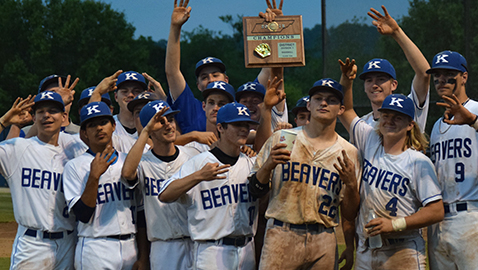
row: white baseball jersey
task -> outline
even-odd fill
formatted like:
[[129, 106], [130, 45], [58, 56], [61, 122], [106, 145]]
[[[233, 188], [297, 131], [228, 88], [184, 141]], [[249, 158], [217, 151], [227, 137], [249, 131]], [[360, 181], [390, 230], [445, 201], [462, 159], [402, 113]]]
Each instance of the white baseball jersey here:
[[[118, 118], [118, 114], [113, 116], [116, 125], [115, 130], [113, 133], [112, 142], [113, 140], [113, 144], [116, 148], [118, 146], [117, 150], [123, 152], [128, 153], [129, 151], [137, 140], [138, 139], [138, 135], [137, 131], [132, 134], [128, 133], [125, 129], [123, 125], [121, 123]], [[147, 144], [144, 151], [142, 152], [144, 153], [150, 148]]]
[[[473, 128], [467, 125], [449, 125], [444, 122], [442, 117], [434, 125], [431, 133], [430, 144], [431, 159], [435, 166], [443, 196], [444, 203], [450, 203], [458, 201], [478, 200], [478, 132]], [[478, 102], [469, 99], [463, 106], [474, 114], [478, 114]]]
[[[143, 155], [140, 162], [137, 170], [139, 186], [144, 198], [144, 207], [147, 226], [147, 233], [149, 241], [163, 240], [167, 240], [185, 237], [189, 237], [187, 218], [187, 212], [186, 205], [179, 202], [169, 203], [163, 203], [158, 199], [159, 191], [164, 181], [170, 178], [174, 173], [178, 171], [183, 164], [192, 157], [197, 154], [195, 151], [183, 146], [176, 146], [179, 150], [179, 154], [176, 159], [170, 162], [165, 162], [156, 157], [154, 153], [150, 151]], [[126, 185], [128, 181], [124, 181]]]
[[[363, 251], [365, 238], [364, 225], [368, 223], [368, 210], [373, 209], [377, 216], [390, 219], [409, 216], [418, 211], [420, 207], [425, 206], [429, 203], [442, 199], [433, 165], [429, 159], [423, 153], [409, 148], [399, 155], [393, 155], [385, 153], [379, 136], [372, 127], [357, 117], [351, 123], [351, 134], [363, 159], [363, 172], [360, 192], [361, 202], [357, 225], [357, 233], [359, 237], [359, 246]], [[389, 233], [386, 238], [405, 238], [420, 237], [419, 229]]]
[[[429, 100], [430, 94], [428, 88], [427, 96], [423, 106], [420, 106], [418, 97], [412, 82], [411, 90], [410, 94], [408, 96], [413, 102], [415, 106], [415, 115], [414, 120], [419, 126], [422, 133], [424, 133], [426, 124], [429, 107]], [[373, 127], [376, 128], [379, 122], [379, 121], [374, 120], [373, 113], [374, 112], [371, 112], [361, 117], [362, 120]]]
[[[78, 222], [78, 235], [82, 237], [91, 237], [89, 238], [104, 237], [110, 235], [118, 235], [131, 234], [136, 232], [135, 224], [135, 209], [137, 205], [134, 189], [127, 188], [120, 180], [122, 168], [126, 154], [118, 152], [117, 160], [109, 166], [105, 173], [102, 174], [99, 180], [98, 191], [95, 210], [93, 215], [88, 223]], [[93, 155], [88, 152], [70, 161], [65, 165], [64, 176], [64, 182], [65, 196], [68, 206], [70, 212], [74, 206], [80, 200], [88, 180], [91, 163], [94, 159]]]
[[36, 136], [28, 139], [20, 138], [16, 138], [0, 143], [0, 171], [7, 181], [11, 192], [15, 219], [17, 223], [25, 227], [44, 231], [55, 232], [73, 230], [75, 226], [75, 219], [74, 215], [68, 213], [67, 207], [63, 193], [62, 176], [64, 166], [68, 159], [64, 151], [60, 146], [56, 146], [42, 142]]
[[285, 104], [284, 111], [280, 112], [277, 110], [276, 106], [273, 107], [271, 111], [271, 129], [273, 132], [279, 122], [288, 123], [288, 109], [286, 101]]
[[211, 148], [209, 145], [200, 143], [196, 141], [193, 141], [185, 145], [185, 147], [189, 148], [195, 151], [196, 153], [197, 154], [209, 151]]
[[[233, 166], [229, 167], [229, 171], [225, 173], [226, 179], [210, 181], [203, 181], [194, 187], [185, 194], [185, 198], [180, 198], [186, 201], [188, 208], [188, 226], [190, 235], [193, 240], [217, 240], [224, 237], [245, 236], [253, 236], [255, 233], [257, 222], [258, 201], [251, 196], [249, 192], [249, 182], [247, 177], [252, 168], [255, 158], [248, 157], [241, 152], [238, 159]], [[224, 165], [210, 152], [208, 151], [195, 156], [183, 165], [179, 171], [166, 181], [160, 191], [160, 194], [168, 187], [171, 182], [189, 175], [201, 169], [208, 163], [219, 163], [219, 165]]]
[[[324, 150], [314, 152], [314, 147], [305, 137], [302, 127], [292, 129], [297, 135], [291, 154], [291, 160], [285, 164], [280, 164], [275, 167], [271, 177], [271, 184], [270, 201], [266, 213], [266, 218], [273, 218], [285, 222], [295, 224], [317, 223], [322, 224], [326, 227], [332, 227], [337, 226], [339, 221], [338, 210], [346, 187], [340, 178], [333, 164], [338, 163], [337, 157], [342, 156], [341, 151], [345, 150], [350, 158], [355, 164], [357, 181], [359, 181], [361, 168], [355, 147], [338, 135], [336, 143]], [[279, 143], [281, 131], [277, 131], [265, 143], [258, 155], [252, 173], [256, 173], [268, 159], [272, 147]]]
[[68, 158], [68, 159], [72, 159], [81, 155], [87, 151], [88, 150], [88, 146], [80, 139], [79, 134], [80, 133], [74, 134], [68, 134], [60, 131], [58, 141], [59, 146], [63, 148]]

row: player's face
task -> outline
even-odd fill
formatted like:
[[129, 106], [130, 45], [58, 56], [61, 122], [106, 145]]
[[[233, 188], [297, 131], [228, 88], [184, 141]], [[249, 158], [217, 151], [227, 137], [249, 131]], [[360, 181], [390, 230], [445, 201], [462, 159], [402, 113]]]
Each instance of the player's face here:
[[250, 130], [250, 124], [247, 122], [236, 122], [234, 123], [230, 123], [228, 124], [226, 129], [225, 129], [221, 127], [219, 130], [220, 133], [222, 130], [221, 136], [221, 140], [225, 140], [234, 145], [239, 146], [246, 144], [247, 140]]
[[300, 108], [295, 119], [294, 120], [298, 128], [299, 127], [308, 124], [310, 120], [310, 115], [311, 115], [310, 111], [309, 111], [305, 108], [301, 109]]
[[49, 133], [53, 134], [57, 132], [61, 129], [61, 125], [64, 120], [66, 120], [66, 113], [61, 110], [57, 105], [51, 104], [48, 102], [38, 105], [35, 111], [33, 118], [34, 121], [37, 126], [39, 133]]
[[462, 73], [458, 71], [445, 69], [437, 69], [432, 75], [433, 82], [435, 86], [437, 93], [440, 97], [444, 95], [449, 96], [453, 94], [460, 95], [456, 92], [461, 90], [461, 86], [465, 84], [467, 79], [467, 73]]
[[171, 143], [175, 142], [176, 138], [176, 124], [173, 115], [168, 115], [167, 117], [166, 115], [166, 120], [163, 124], [162, 128], [155, 132], [151, 135], [159, 141], [168, 144], [166, 143]]
[[337, 116], [342, 114], [345, 108], [341, 103], [340, 99], [334, 93], [327, 91], [320, 91], [310, 97], [310, 101], [307, 104], [307, 108], [311, 113], [309, 118], [317, 120], [320, 122], [324, 121], [328, 122], [336, 120]]
[[398, 82], [386, 74], [381, 72], [375, 73], [372, 72], [366, 75], [364, 82], [364, 89], [370, 101], [378, 106], [382, 105], [384, 99], [389, 95], [391, 95], [398, 85]]
[[217, 117], [217, 113], [220, 108], [226, 104], [229, 103], [228, 99], [225, 95], [212, 93], [207, 98], [205, 102], [203, 102], [203, 108], [205, 112], [207, 121], [214, 125], [216, 125]]
[[261, 114], [260, 108], [259, 106], [263, 101], [263, 99], [258, 95], [254, 93], [249, 93], [245, 92], [238, 101], [239, 103], [244, 105], [248, 108], [250, 112], [250, 116], [251, 120], [258, 121], [260, 120]]
[[218, 67], [214, 66], [209, 66], [202, 68], [197, 78], [197, 87], [201, 92], [206, 89], [207, 85], [212, 82], [221, 81], [228, 83], [228, 78], [226, 74], [221, 72], [221, 71]]
[[144, 90], [141, 85], [142, 84], [132, 81], [126, 81], [128, 82], [121, 83], [115, 94], [115, 99], [119, 105], [121, 111], [122, 110], [128, 111], [127, 106], [127, 104], [131, 101], [138, 95], [144, 91]]
[[146, 105], [144, 104], [138, 104], [138, 105], [134, 107], [133, 112], [133, 118], [135, 127], [138, 133], [138, 135], [140, 134], [143, 128], [143, 127], [141, 124], [141, 123], [139, 115], [141, 111], [141, 109]]
[[108, 145], [111, 141], [112, 135], [115, 129], [115, 125], [111, 122], [109, 118], [105, 117], [98, 117], [90, 120], [86, 123], [86, 129], [83, 131], [89, 143], [89, 146], [93, 145], [98, 146], [104, 146]]
[[413, 128], [413, 124], [412, 119], [408, 116], [404, 114], [390, 110], [381, 110], [380, 122], [379, 124], [380, 132], [384, 137], [389, 136], [393, 136], [397, 138], [402, 138], [406, 136], [407, 132]]

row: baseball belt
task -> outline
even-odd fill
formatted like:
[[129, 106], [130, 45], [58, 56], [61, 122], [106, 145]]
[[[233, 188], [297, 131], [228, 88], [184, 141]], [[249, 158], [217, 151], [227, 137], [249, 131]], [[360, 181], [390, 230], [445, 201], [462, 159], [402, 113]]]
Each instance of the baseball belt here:
[[205, 240], [205, 242], [208, 242], [225, 245], [229, 245], [239, 247], [245, 246], [246, 244], [252, 240], [252, 237], [248, 236], [241, 236], [237, 237], [225, 237], [218, 240]]
[[[38, 234], [39, 232], [43, 239], [61, 239], [67, 236], [63, 233], [65, 232], [57, 232], [39, 231], [31, 229], [27, 229], [24, 235], [35, 237], [37, 236], [37, 232]], [[72, 231], [66, 231], [67, 235], [69, 235], [74, 232]]]
[[319, 233], [325, 230], [326, 229], [324, 225], [318, 223], [308, 224], [298, 224], [286, 223], [276, 219], [274, 219], [274, 225], [282, 227], [285, 224], [291, 229], [305, 230], [308, 231], [319, 232]]
[[120, 240], [128, 240], [132, 238], [133, 236], [134, 238], [134, 234], [126, 234], [122, 235], [112, 235], [106, 236], [106, 238]]

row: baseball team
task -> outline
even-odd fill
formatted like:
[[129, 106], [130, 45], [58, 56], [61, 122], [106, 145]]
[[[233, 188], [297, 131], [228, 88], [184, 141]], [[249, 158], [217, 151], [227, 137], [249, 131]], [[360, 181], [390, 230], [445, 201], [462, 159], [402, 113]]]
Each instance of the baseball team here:
[[[338, 60], [342, 75], [339, 81], [329, 78], [317, 80], [291, 111], [295, 117], [295, 129], [289, 122], [285, 96], [283, 68], [263, 68], [256, 78], [235, 90], [226, 74], [226, 66], [219, 58], [207, 57], [198, 61], [195, 70], [197, 89], [202, 93], [203, 101], [196, 99], [180, 68], [180, 34], [192, 11], [188, 0], [175, 0], [166, 52], [165, 69], [169, 90], [166, 94], [160, 83], [146, 73], [119, 70], [81, 93], [79, 104], [80, 125], [74, 124], [69, 117], [78, 77], [51, 75], [41, 81], [37, 95], [16, 99], [10, 110], [0, 117], [0, 131], [8, 133], [8, 139], [0, 143], [0, 171], [9, 185], [18, 229], [12, 248], [10, 269], [338, 269], [341, 262], [345, 262], [341, 269], [426, 269], [427, 265], [433, 270], [477, 269], [478, 213], [478, 102], [467, 97], [468, 64], [460, 53], [448, 50], [437, 53], [430, 64], [382, 5], [383, 14], [372, 8], [368, 13], [380, 34], [391, 36], [401, 48], [415, 73], [408, 96], [397, 94], [398, 82], [394, 66], [387, 59], [375, 58], [367, 62], [359, 75], [373, 111], [360, 118], [354, 110], [352, 86], [359, 70], [353, 59]], [[441, 100], [437, 105], [445, 108], [445, 113], [434, 125], [429, 138], [424, 133], [430, 102], [430, 78]], [[258, 15], [268, 22], [282, 15], [282, 2], [266, 0], [268, 9]], [[346, 245], [345, 250], [339, 255], [336, 232], [341, 222]], [[350, 142], [336, 133], [337, 119], [350, 134]], [[114, 116], [110, 92], [114, 94], [120, 112]], [[421, 229], [427, 227], [427, 248]], [[292, 133], [293, 143], [285, 138]]]

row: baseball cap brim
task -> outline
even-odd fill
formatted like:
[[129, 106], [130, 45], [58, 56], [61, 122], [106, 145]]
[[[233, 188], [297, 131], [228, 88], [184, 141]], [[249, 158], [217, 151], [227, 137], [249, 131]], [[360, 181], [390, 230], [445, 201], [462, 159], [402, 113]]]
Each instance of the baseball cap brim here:
[[61, 109], [62, 113], [63, 112], [65, 111], [64, 104], [61, 103], [57, 101], [53, 100], [40, 100], [42, 101], [38, 101], [32, 106], [32, 110], [35, 111], [38, 107], [39, 105], [46, 104], [48, 102], [49, 102], [57, 107]]
[[227, 121], [221, 122], [224, 123], [229, 124], [229, 123], [246, 122], [250, 123], [251, 124], [259, 124], [259, 122], [253, 120], [249, 120], [245, 119], [242, 117], [239, 118], [231, 119]]
[[315, 86], [311, 88], [310, 88], [308, 93], [310, 97], [311, 97], [318, 92], [323, 91], [328, 91], [333, 93], [338, 96], [340, 100], [343, 101], [343, 93], [340, 91], [334, 88], [326, 86]]
[[49, 85], [54, 83], [58, 83], [58, 78], [61, 78], [62, 84], [65, 85], [66, 83], [67, 77], [63, 76], [59, 76], [57, 77], [53, 77], [47, 80], [42, 83], [41, 88], [40, 88], [38, 93], [44, 92]]
[[251, 91], [245, 90], [243, 91], [237, 92], [236, 95], [236, 100], [239, 101], [243, 95], [249, 93], [254, 94], [260, 97], [261, 100], [265, 99], [264, 98], [264, 94], [257, 91]]
[[195, 72], [196, 77], [198, 77], [200, 73], [201, 70], [206, 67], [210, 66], [214, 66], [218, 67], [221, 72], [224, 73], [225, 73], [226, 69], [225, 65], [223, 63], [219, 62], [214, 62], [210, 63], [204, 64], [198, 67], [195, 71]]
[[463, 72], [463, 71], [455, 67], [453, 67], [448, 65], [444, 65], [442, 66], [436, 66], [427, 70], [426, 73], [428, 74], [432, 74], [436, 72], [436, 71], [440, 69], [445, 70], [453, 70], [461, 72]]
[[211, 94], [221, 94], [227, 96], [229, 100], [229, 102], [233, 102], [234, 101], [234, 97], [228, 92], [224, 90], [220, 90], [216, 88], [208, 88], [210, 89], [205, 89], [202, 93], [204, 100]]
[[82, 127], [86, 124], [93, 119], [99, 118], [102, 117], [110, 119], [114, 124], [115, 120], [114, 120], [113, 116], [109, 115], [96, 115], [84, 120], [85, 121], [81, 122], [80, 126]]
[[397, 109], [391, 108], [380, 108], [377, 110], [381, 112], [384, 111], [393, 111], [401, 114], [411, 118], [413, 119], [413, 117], [412, 116]]
[[395, 79], [390, 73], [382, 71], [372, 70], [370, 71], [363, 72], [359, 75], [359, 79], [364, 80], [365, 80], [365, 78], [368, 74], [373, 73], [382, 73], [390, 77], [391, 78]]

